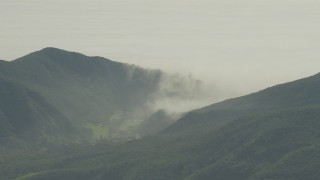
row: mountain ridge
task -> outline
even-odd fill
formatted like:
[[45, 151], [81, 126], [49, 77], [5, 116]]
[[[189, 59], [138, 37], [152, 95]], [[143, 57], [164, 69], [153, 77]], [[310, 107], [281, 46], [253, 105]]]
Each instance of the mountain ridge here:
[[[147, 179], [170, 180], [206, 180], [210, 179], [227, 180], [284, 180], [288, 179], [299, 180], [317, 180], [320, 176], [320, 74], [290, 82], [270, 87], [255, 93], [240, 97], [231, 99], [189, 112], [173, 124], [167, 124], [170, 119], [163, 110], [149, 116], [151, 121], [143, 121], [141, 127], [146, 126], [151, 128], [141, 131], [148, 136], [137, 138], [133, 134], [130, 141], [104, 141], [94, 144], [65, 145], [52, 147], [45, 146], [44, 150], [28, 149], [11, 153], [0, 153], [0, 178], [5, 179], [34, 180], [44, 179], [49, 180], [63, 179], [76, 180], [130, 179], [135, 180]], [[51, 101], [60, 100], [62, 105], [69, 100], [69, 106], [80, 105], [78, 109], [87, 110], [92, 107], [89, 112], [74, 111], [80, 117], [75, 121], [70, 119], [71, 123], [89, 122], [93, 119], [78, 120], [84, 116], [90, 117], [89, 113], [102, 107], [116, 108], [115, 112], [110, 112], [100, 115], [101, 119], [108, 116], [104, 122], [97, 119], [95, 123], [87, 124], [87, 130], [91, 129], [97, 137], [102, 137], [111, 132], [113, 137], [119, 135], [119, 131], [137, 121], [139, 116], [135, 116], [135, 121], [125, 121], [130, 117], [128, 113], [132, 105], [140, 107], [142, 112], [148, 111], [148, 103], [144, 104], [141, 98], [154, 95], [154, 90], [160, 86], [154, 80], [161, 80], [161, 73], [122, 66], [117, 69], [112, 69], [105, 74], [108, 78], [96, 79], [102, 74], [93, 74], [85, 72], [83, 77], [67, 68], [55, 72], [59, 72], [59, 76], [53, 77], [52, 71], [38, 70], [45, 76], [34, 80], [32, 65], [29, 70], [30, 74], [21, 74], [26, 76], [26, 81], [17, 81], [12, 83], [30, 83], [42, 96], [47, 98], [54, 90]], [[29, 96], [12, 101], [20, 103], [30, 112], [32, 101], [21, 101]], [[45, 81], [51, 78], [56, 78], [55, 86], [45, 86]], [[8, 120], [4, 112], [5, 108], [0, 109], [0, 122]], [[18, 76], [4, 76], [11, 71], [0, 72], [1, 77], [11, 77], [14, 81]], [[10, 134], [12, 128], [8, 127], [2, 132]], [[116, 124], [119, 128], [102, 129]], [[69, 112], [75, 109], [65, 106], [57, 111], [67, 108]], [[83, 102], [88, 103], [88, 109], [81, 107]], [[6, 92], [0, 88], [0, 98], [6, 98], [6, 95], [1, 96], [1, 92]], [[132, 135], [133, 131], [127, 131], [124, 135]], [[150, 129], [154, 132], [160, 130], [158, 134], [149, 133]], [[23, 95], [28, 94], [23, 91], [15, 91]], [[138, 97], [138, 100], [131, 99], [130, 95]], [[55, 91], [63, 89], [61, 94]], [[102, 104], [106, 101], [112, 104]], [[14, 94], [11, 98], [19, 97]], [[64, 82], [61, 77], [67, 78]], [[107, 88], [111, 94], [106, 93]], [[178, 91], [173, 91], [170, 96]], [[68, 99], [71, 95], [74, 99]]]
[[[260, 94], [265, 93], [269, 93], [271, 89], [272, 90], [285, 87], [293, 85], [296, 85], [296, 83], [301, 83], [301, 82], [305, 83], [305, 80], [311, 81], [320, 81], [320, 73], [318, 73], [309, 77], [303, 78], [290, 82], [284, 83], [269, 87], [265, 89], [250, 94], [235, 98], [229, 99], [228, 100], [213, 104], [196, 110], [194, 111], [204, 112], [209, 110], [214, 106], [215, 106], [223, 108], [225, 108], [223, 106], [227, 106], [224, 104], [228, 104], [228, 102], [245, 98], [256, 96], [258, 94], [261, 96], [265, 96]], [[259, 97], [257, 98], [262, 98], [260, 97]], [[229, 107], [225, 107], [226, 108], [228, 108]], [[310, 83], [309, 81], [308, 83]]]
[[[294, 107], [304, 106], [316, 104], [320, 101], [320, 94], [317, 93], [320, 92], [320, 86], [317, 85], [320, 84], [320, 72], [312, 76], [281, 84], [266, 88], [257, 92], [236, 98], [229, 99], [221, 102], [215, 103], [211, 105], [198, 109], [192, 111], [183, 118], [179, 120], [173, 125], [178, 129], [179, 123], [184, 124], [192, 124], [193, 126], [199, 122], [188, 122], [191, 117], [198, 116], [203, 120], [198, 123], [205, 123], [203, 121], [211, 121], [206, 117], [217, 116], [223, 119], [227, 122], [232, 119], [254, 112], [256, 113], [263, 112], [270, 112], [285, 108], [289, 106]], [[218, 124], [225, 124], [222, 122], [215, 122]], [[168, 131], [173, 131], [169, 129], [174, 127], [169, 127]], [[184, 120], [185, 118], [185, 122], [180, 122]], [[295, 91], [289, 91], [290, 89]], [[224, 117], [222, 117], [222, 113]]]
[[[96, 56], [92, 57], [77, 53], [50, 47], [29, 54], [12, 61], [0, 63], [0, 79], [4, 79], [13, 83], [21, 85], [37, 93], [75, 125], [79, 129], [86, 129], [91, 132], [94, 139], [101, 137], [106, 138], [120, 138], [125, 139], [139, 136], [137, 130], [142, 129], [136, 127], [158, 110], [151, 107], [153, 102], [157, 96], [159, 89], [165, 81], [170, 80], [169, 75], [159, 70], [155, 70], [145, 69], [138, 66], [112, 61], [108, 59]], [[178, 85], [190, 82], [181, 82], [178, 77], [174, 82]], [[167, 94], [161, 94], [161, 97], [169, 96], [171, 90], [166, 89]], [[181, 93], [178, 91], [170, 94], [177, 97]], [[172, 123], [167, 120], [166, 123]], [[196, 80], [191, 79], [191, 82]]]
[[[97, 57], [91, 57], [78, 53], [72, 52], [50, 47], [31, 53], [16, 60], [2, 63], [0, 63], [0, 79], [4, 79], [15, 84], [20, 84], [28, 89], [30, 89], [46, 99], [47, 102], [64, 115], [78, 128], [86, 128], [86, 123], [98, 123], [108, 121], [116, 111], [125, 111], [132, 107], [136, 103], [141, 105], [147, 99], [141, 99], [142, 95], [150, 95], [157, 87], [162, 72], [158, 71], [145, 70], [142, 68], [112, 61], [105, 58]], [[93, 129], [88, 129], [88, 131], [93, 131]]]

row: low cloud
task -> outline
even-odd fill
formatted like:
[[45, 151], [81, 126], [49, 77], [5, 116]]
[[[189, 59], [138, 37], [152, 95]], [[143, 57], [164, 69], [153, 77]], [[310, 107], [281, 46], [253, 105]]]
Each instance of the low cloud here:
[[171, 114], [181, 114], [189, 111], [195, 109], [211, 104], [220, 100], [231, 94], [226, 92], [221, 91], [218, 87], [213, 84], [208, 83], [195, 78], [191, 74], [187, 75], [177, 74], [164, 74], [161, 78], [158, 89], [154, 93], [146, 105], [153, 111], [163, 110]]

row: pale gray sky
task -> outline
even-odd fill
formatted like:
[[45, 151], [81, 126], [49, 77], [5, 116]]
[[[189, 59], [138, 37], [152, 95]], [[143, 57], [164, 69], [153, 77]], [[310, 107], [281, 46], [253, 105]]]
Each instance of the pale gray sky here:
[[265, 87], [307, 76], [320, 72], [320, 0], [314, 0], [89, 0], [0, 0], [0, 59], [12, 60], [31, 52], [50, 46], [83, 53], [87, 55], [97, 55], [115, 60], [152, 68], [159, 68], [172, 72], [190, 72], [195, 77], [205, 79], [215, 83], [220, 87], [227, 89], [233, 89], [241, 94], [261, 89]]

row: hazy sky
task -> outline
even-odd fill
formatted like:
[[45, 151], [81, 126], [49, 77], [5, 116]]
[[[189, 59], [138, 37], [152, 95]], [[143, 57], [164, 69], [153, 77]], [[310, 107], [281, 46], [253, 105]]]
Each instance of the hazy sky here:
[[89, 0], [0, 0], [0, 59], [12, 60], [31, 52], [50, 46], [83, 53], [89, 55], [98, 55], [118, 61], [131, 63], [146, 67], [159, 68], [169, 71], [190, 72], [195, 77], [205, 79], [215, 83], [220, 87], [228, 89], [233, 89], [241, 94], [261, 89], [268, 86], [314, 74], [320, 71], [320, 0], [314, 0]]

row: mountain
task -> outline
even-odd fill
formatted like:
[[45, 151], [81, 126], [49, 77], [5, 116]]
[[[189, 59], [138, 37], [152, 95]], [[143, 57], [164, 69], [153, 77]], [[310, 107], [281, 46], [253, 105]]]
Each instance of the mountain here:
[[4, 70], [1, 70], [2, 76], [14, 81], [18, 81], [26, 86], [39, 92], [52, 104], [73, 120], [77, 122], [100, 121], [111, 115], [115, 109], [129, 110], [133, 105], [146, 101], [145, 95], [150, 95], [150, 93], [156, 89], [160, 80], [161, 72], [157, 71], [146, 70], [141, 68], [111, 61], [100, 57], [88, 57], [78, 53], [69, 52], [54, 48], [46, 48], [42, 50], [28, 55], [8, 63]]
[[[277, 111], [282, 109], [286, 109], [311, 106], [319, 104], [320, 100], [320, 74], [316, 74], [316, 75], [306, 78], [283, 84], [268, 88], [258, 92], [241, 97], [228, 100], [195, 110], [191, 112], [167, 130], [170, 131], [176, 131], [176, 128], [180, 128], [187, 129], [189, 122], [193, 130], [199, 122], [201, 128], [201, 124], [210, 123], [215, 123], [215, 126], [222, 125], [231, 120], [250, 114], [265, 113]], [[197, 118], [197, 121], [193, 120]]]
[[[100, 57], [90, 57], [79, 53], [67, 51], [55, 48], [45, 48], [9, 62], [5, 61], [0, 61], [0, 78], [9, 83], [17, 85], [37, 95], [37, 100], [41, 98], [41, 102], [33, 102], [35, 97], [29, 97], [31, 93], [24, 93], [23, 98], [28, 99], [25, 104], [20, 104], [21, 109], [14, 108], [15, 104], [9, 110], [4, 99], [0, 102], [4, 105], [1, 107], [0, 112], [8, 110], [13, 111], [21, 116], [4, 116], [1, 121], [11, 124], [16, 121], [23, 121], [24, 113], [34, 113], [39, 114], [30, 116], [29, 119], [23, 122], [25, 124], [16, 123], [28, 129], [13, 131], [19, 134], [21, 130], [38, 132], [38, 136], [42, 136], [43, 127], [48, 127], [44, 124], [49, 123], [44, 117], [50, 117], [51, 121], [70, 123], [73, 128], [82, 131], [79, 135], [81, 137], [85, 136], [91, 141], [95, 141], [103, 139], [109, 139], [124, 140], [139, 137], [140, 133], [137, 129], [143, 130], [137, 127], [148, 117], [158, 110], [152, 108], [152, 102], [156, 101], [160, 92], [159, 90], [162, 85], [177, 75], [170, 75], [158, 70], [150, 70], [132, 65], [116, 62]], [[15, 98], [10, 99], [10, 103], [17, 104], [21, 102], [20, 95]], [[59, 129], [65, 129], [64, 125], [60, 124], [54, 124]], [[12, 132], [9, 126], [2, 126], [5, 131]], [[39, 125], [32, 127], [32, 121], [37, 121]], [[2, 88], [10, 88], [5, 84], [1, 84]], [[180, 95], [176, 88], [174, 96]], [[42, 105], [34, 105], [29, 103], [29, 100], [33, 103]], [[178, 85], [184, 83], [177, 80]], [[165, 97], [162, 91], [161, 97]], [[191, 81], [198, 82], [195, 80], [191, 79]], [[170, 89], [167, 93], [170, 94]]]
[[[71, 155], [64, 152], [46, 153], [41, 154], [38, 158], [59, 157], [53, 160], [39, 161], [24, 157], [28, 161], [28, 165], [15, 166], [13, 162], [6, 164], [6, 167], [14, 167], [5, 171], [8, 177], [18, 177], [23, 180], [52, 179], [135, 179], [165, 179], [206, 180], [210, 179], [229, 180], [281, 180], [288, 179], [299, 180], [306, 179], [315, 180], [319, 178], [320, 154], [320, 74], [292, 82], [279, 85], [245, 96], [228, 100], [190, 112], [159, 134], [124, 143], [110, 144], [102, 144], [88, 148], [74, 150]], [[17, 167], [20, 171], [14, 171]], [[17, 173], [13, 176], [13, 172]]]
[[[64, 143], [68, 139], [76, 140], [75, 134], [78, 134], [78, 130], [72, 126], [71, 121], [45, 100], [40, 94], [29, 89], [20, 84], [19, 84], [4, 80], [0, 80], [0, 124], [1, 122], [0, 131], [0, 141], [2, 146], [5, 145], [11, 141], [15, 141], [24, 140], [30, 142], [36, 142], [40, 143], [53, 141], [57, 143]], [[81, 136], [77, 137], [81, 139]]]

